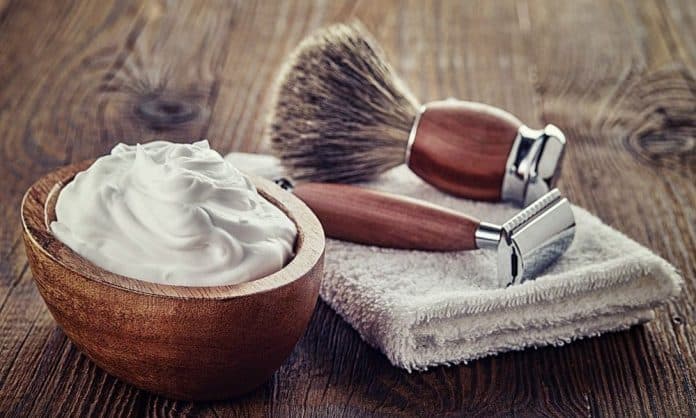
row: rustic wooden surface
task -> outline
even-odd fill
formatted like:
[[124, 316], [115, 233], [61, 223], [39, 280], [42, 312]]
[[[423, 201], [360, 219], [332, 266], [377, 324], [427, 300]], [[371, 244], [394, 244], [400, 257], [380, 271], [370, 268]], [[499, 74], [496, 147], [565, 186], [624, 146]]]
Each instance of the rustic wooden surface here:
[[[274, 413], [280, 416], [427, 415], [613, 415], [694, 416], [696, 411], [696, 4], [691, 0], [601, 1], [513, 0], [470, 2], [371, 1], [211, 2], [0, 0], [0, 277], [0, 415], [38, 416], [198, 414], [208, 416], [253, 416]], [[73, 347], [53, 322], [33, 283], [21, 242], [19, 206], [22, 193], [40, 175], [60, 165], [106, 153], [116, 141], [149, 138], [208, 138], [218, 150], [262, 150], [261, 136], [272, 77], [284, 55], [312, 28], [358, 16], [383, 44], [398, 71], [422, 100], [453, 96], [502, 106], [531, 124], [556, 123], [571, 140], [560, 185], [571, 199], [675, 264], [687, 279], [682, 299], [657, 311], [656, 319], [647, 325], [559, 347], [504, 354], [460, 366], [409, 374], [391, 366], [383, 356], [363, 343], [355, 332], [323, 303], [319, 303], [307, 332], [286, 363], [265, 386], [241, 400], [208, 404], [174, 402], [134, 389], [99, 370]]]

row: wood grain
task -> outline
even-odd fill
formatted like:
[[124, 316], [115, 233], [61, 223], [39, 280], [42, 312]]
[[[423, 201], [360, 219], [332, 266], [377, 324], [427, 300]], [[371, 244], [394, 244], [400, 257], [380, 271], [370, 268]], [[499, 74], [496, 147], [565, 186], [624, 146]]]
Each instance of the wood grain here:
[[428, 103], [419, 118], [407, 164], [418, 175], [434, 186], [453, 195], [483, 200], [500, 201], [506, 164], [521, 123], [517, 118], [501, 109], [484, 104], [453, 100], [444, 100]]
[[[262, 2], [70, 1], [0, 1], [0, 342], [0, 415], [19, 416], [139, 415], [250, 416], [415, 416], [695, 416], [696, 412], [696, 121], [696, 5], [692, 0], [580, 1], [527, 0], [457, 1]], [[338, 315], [320, 301], [300, 344], [268, 383], [240, 400], [212, 403], [174, 402], [136, 389], [104, 373], [75, 349], [53, 322], [32, 281], [22, 247], [19, 207], [22, 194], [37, 178], [56, 167], [106, 153], [118, 140], [208, 138], [218, 150], [263, 150], [262, 134], [272, 79], [282, 59], [302, 37], [322, 24], [359, 17], [383, 46], [395, 68], [423, 102], [451, 97], [488, 103], [508, 110], [532, 126], [554, 123], [564, 131], [569, 142], [559, 187], [569, 198], [673, 263], [687, 279], [682, 298], [656, 311], [656, 319], [643, 326], [562, 346], [504, 354], [463, 365], [410, 374], [392, 367], [381, 354], [367, 346]], [[164, 100], [164, 106], [137, 107], [148, 100]]]
[[322, 183], [306, 183], [295, 186], [293, 193], [309, 206], [321, 222], [327, 237], [368, 245], [392, 248], [432, 251], [455, 251], [476, 249], [475, 232], [481, 222], [470, 216], [420, 200], [350, 185]]

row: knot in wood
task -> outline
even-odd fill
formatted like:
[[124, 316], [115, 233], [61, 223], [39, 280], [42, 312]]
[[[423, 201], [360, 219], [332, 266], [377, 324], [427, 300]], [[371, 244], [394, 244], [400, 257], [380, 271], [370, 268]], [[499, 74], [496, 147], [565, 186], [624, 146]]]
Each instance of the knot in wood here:
[[152, 128], [157, 129], [164, 129], [185, 123], [196, 118], [200, 112], [199, 105], [178, 98], [154, 96], [144, 98], [136, 104], [135, 113]]

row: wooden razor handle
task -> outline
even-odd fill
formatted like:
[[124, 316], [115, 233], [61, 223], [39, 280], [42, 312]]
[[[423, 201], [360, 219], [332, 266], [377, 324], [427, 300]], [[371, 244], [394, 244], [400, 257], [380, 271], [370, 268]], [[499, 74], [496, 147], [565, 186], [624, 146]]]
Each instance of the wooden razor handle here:
[[522, 124], [515, 116], [498, 108], [480, 103], [452, 100], [430, 102], [418, 119], [414, 138], [407, 163], [412, 170], [430, 184], [450, 194], [481, 200], [497, 201], [501, 199], [501, 192], [506, 163], [519, 129]]
[[349, 185], [322, 183], [307, 183], [297, 185], [292, 192], [306, 203], [318, 217], [328, 237], [362, 244], [401, 249], [414, 249], [432, 251], [451, 251], [476, 249], [475, 232], [481, 222], [476, 219], [446, 208], [441, 207], [419, 200]]

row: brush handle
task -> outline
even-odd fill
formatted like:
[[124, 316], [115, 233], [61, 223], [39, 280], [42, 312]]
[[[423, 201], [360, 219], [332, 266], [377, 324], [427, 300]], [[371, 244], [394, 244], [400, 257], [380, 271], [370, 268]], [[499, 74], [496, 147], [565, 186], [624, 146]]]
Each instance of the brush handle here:
[[501, 109], [480, 103], [452, 100], [446, 100], [428, 103], [416, 123], [407, 163], [411, 170], [432, 185], [450, 194], [481, 200], [497, 201], [501, 199], [501, 192], [507, 160], [519, 129], [522, 124], [516, 117]]
[[393, 248], [438, 251], [471, 250], [476, 248], [475, 233], [480, 223], [477, 219], [424, 201], [349, 185], [322, 183], [306, 183], [297, 185], [292, 192], [306, 203], [318, 217], [328, 237], [362, 244]]

